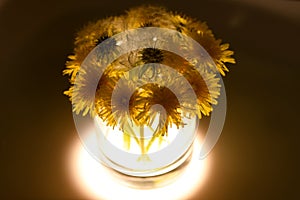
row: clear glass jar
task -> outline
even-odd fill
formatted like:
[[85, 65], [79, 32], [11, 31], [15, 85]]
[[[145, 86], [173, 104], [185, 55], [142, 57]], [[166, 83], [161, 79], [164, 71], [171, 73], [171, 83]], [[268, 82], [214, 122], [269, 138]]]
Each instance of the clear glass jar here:
[[[191, 151], [190, 149], [195, 138], [198, 122], [197, 116], [191, 119], [183, 118], [183, 120], [186, 125], [178, 129], [175, 127], [169, 127], [168, 136], [162, 136], [161, 140], [157, 138], [153, 142], [152, 137], [149, 137], [154, 130], [150, 127], [144, 126], [142, 127], [132, 124], [131, 127], [134, 132], [134, 136], [131, 136], [130, 148], [127, 148], [124, 142], [124, 133], [117, 128], [113, 129], [112, 127], [106, 125], [99, 117], [95, 117], [94, 121], [97, 128], [97, 144], [101, 155], [100, 157], [103, 164], [120, 172], [127, 175], [143, 177], [156, 176], [169, 172], [182, 164], [190, 155]], [[147, 147], [149, 147], [147, 151], [142, 150]], [[153, 124], [155, 127], [156, 123]]]

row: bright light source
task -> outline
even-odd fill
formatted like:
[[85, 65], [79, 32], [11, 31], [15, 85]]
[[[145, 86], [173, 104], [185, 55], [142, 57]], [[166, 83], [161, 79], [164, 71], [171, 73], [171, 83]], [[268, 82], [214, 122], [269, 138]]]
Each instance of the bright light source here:
[[97, 199], [141, 199], [145, 200], [162, 199], [182, 199], [188, 197], [200, 189], [200, 188], [207, 176], [210, 162], [208, 157], [204, 160], [199, 160], [200, 144], [200, 140], [198, 137], [194, 144], [191, 160], [178, 178], [169, 184], [158, 188], [148, 189], [136, 189], [128, 187], [121, 183], [125, 181], [118, 181], [114, 175], [97, 161], [89, 155], [89, 154], [84, 148], [78, 140], [72, 149], [70, 166], [73, 179], [78, 187], [88, 198]]

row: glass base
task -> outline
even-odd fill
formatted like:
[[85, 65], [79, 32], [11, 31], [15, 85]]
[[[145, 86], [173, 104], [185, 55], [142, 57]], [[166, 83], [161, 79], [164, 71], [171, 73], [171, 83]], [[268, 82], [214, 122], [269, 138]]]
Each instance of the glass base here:
[[190, 161], [192, 156], [192, 149], [191, 147], [187, 153], [181, 158], [176, 162], [162, 169], [158, 169], [154, 170], [151, 172], [145, 172], [146, 176], [142, 174], [131, 173], [133, 172], [131, 171], [127, 171], [122, 168], [118, 167], [114, 168], [109, 167], [106, 164], [106, 167], [108, 167], [110, 171], [112, 176], [120, 183], [128, 187], [130, 187], [136, 189], [153, 189], [163, 187], [174, 182], [175, 181], [179, 178], [180, 178]]
[[[100, 159], [104, 165], [117, 171], [118, 173], [130, 176], [139, 177], [154, 177], [165, 174], [174, 170], [187, 161], [191, 154], [193, 142], [195, 138], [198, 119], [197, 118], [189, 119], [185, 119], [186, 126], [178, 129], [176, 127], [170, 128], [166, 140], [161, 141], [162, 145], [155, 145], [150, 152], [142, 153], [139, 148], [135, 148], [134, 143], [136, 140], [132, 139], [133, 146], [130, 150], [124, 147], [123, 132], [119, 130], [106, 126], [100, 118], [95, 118], [95, 123], [98, 128], [97, 137]], [[143, 143], [147, 144], [152, 139], [146, 138], [148, 139], [143, 139]]]

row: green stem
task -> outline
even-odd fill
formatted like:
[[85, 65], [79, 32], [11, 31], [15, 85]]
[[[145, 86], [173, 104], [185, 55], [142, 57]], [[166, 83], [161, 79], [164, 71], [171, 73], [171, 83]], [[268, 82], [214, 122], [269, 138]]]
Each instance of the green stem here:
[[144, 127], [142, 124], [140, 127], [140, 144], [142, 156], [143, 155], [146, 153], [145, 149], [145, 145], [144, 141], [145, 143], [144, 136]]

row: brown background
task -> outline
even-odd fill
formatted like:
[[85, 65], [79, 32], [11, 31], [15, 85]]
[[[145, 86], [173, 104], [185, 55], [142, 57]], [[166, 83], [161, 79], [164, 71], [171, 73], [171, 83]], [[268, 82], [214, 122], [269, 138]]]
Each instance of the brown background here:
[[222, 135], [211, 155], [214, 157], [209, 177], [194, 198], [196, 199], [300, 199], [299, 167], [299, 96], [300, 86], [299, 82], [300, 8], [298, 1], [268, 1], [256, 4], [250, 1], [218, 1], [214, 0], [198, 1], [148, 1], [136, 0], [120, 1], [87, 0], [81, 1], [71, 0], [65, 1], [7, 0], [0, 3], [0, 65], [1, 69], [0, 88], [1, 121], [0, 132], [0, 198], [5, 199], [86, 199], [75, 187], [70, 177], [66, 160], [71, 145], [78, 139], [72, 118], [71, 105], [62, 93], [68, 86], [67, 78], [60, 75], [67, 55], [72, 52], [73, 38], [77, 30], [88, 21], [122, 13], [125, 9], [145, 3], [156, 3], [206, 21], [217, 37], [231, 43], [231, 47], [236, 53], [237, 64], [231, 66], [231, 72], [224, 78], [228, 99], [228, 109], [226, 122]]

